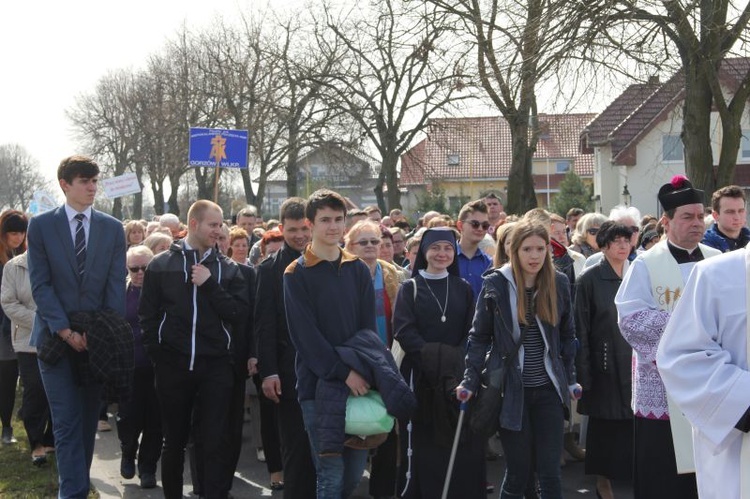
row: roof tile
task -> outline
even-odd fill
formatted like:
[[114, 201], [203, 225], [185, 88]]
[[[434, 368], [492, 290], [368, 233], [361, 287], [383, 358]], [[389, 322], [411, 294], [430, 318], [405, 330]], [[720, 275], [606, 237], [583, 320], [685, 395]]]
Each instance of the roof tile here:
[[[507, 179], [512, 161], [512, 145], [510, 129], [505, 119], [499, 116], [490, 117], [450, 118], [432, 119], [427, 128], [427, 137], [401, 156], [401, 185], [422, 185], [431, 179]], [[576, 171], [581, 175], [590, 177], [593, 173], [593, 155], [580, 153], [578, 147], [579, 136], [585, 125], [595, 117], [593, 113], [550, 115], [541, 113], [538, 118], [543, 132], [538, 142], [535, 158], [573, 159]], [[458, 164], [450, 164], [452, 155], [457, 155]]]

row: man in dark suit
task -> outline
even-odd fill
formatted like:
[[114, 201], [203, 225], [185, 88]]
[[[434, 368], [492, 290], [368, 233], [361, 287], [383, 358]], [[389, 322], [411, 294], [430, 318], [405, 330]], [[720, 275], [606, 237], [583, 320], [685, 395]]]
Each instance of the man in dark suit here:
[[59, 477], [59, 498], [85, 498], [89, 491], [89, 472], [92, 460], [102, 387], [87, 374], [87, 339], [85, 331], [73, 331], [68, 317], [72, 312], [111, 309], [124, 316], [125, 308], [126, 247], [123, 226], [117, 219], [92, 209], [97, 189], [99, 167], [92, 159], [81, 156], [72, 156], [62, 161], [57, 172], [58, 180], [67, 200], [63, 206], [32, 218], [28, 228], [28, 260], [32, 292], [37, 308], [30, 344], [40, 349], [48, 341], [64, 341], [69, 347], [60, 360], [53, 364], [39, 360], [40, 370], [52, 413]]
[[316, 495], [316, 476], [295, 387], [296, 381], [295, 364], [296, 350], [290, 340], [287, 325], [283, 294], [283, 275], [286, 267], [300, 255], [310, 241], [310, 229], [304, 218], [305, 201], [301, 198], [290, 198], [283, 203], [280, 209], [281, 230], [284, 237], [284, 247], [263, 261], [258, 268], [255, 307], [255, 333], [258, 340], [258, 365], [264, 395], [277, 404], [280, 432], [282, 440], [282, 459], [285, 478], [284, 499], [305, 499]]

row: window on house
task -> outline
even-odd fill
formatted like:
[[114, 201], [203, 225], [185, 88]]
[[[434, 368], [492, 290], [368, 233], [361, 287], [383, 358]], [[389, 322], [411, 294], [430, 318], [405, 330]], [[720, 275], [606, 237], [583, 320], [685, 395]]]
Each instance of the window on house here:
[[743, 130], [743, 133], [741, 141], [741, 156], [740, 154], [741, 159], [746, 160], [750, 159], [750, 130]]
[[559, 174], [565, 174], [569, 172], [571, 168], [571, 162], [569, 161], [557, 161], [556, 164], [556, 173]]
[[452, 153], [447, 155], [447, 162], [448, 166], [458, 166], [460, 163], [460, 155], [456, 153]]
[[684, 161], [684, 152], [682, 140], [679, 135], [664, 135], [662, 138], [662, 153], [663, 161], [669, 162]]

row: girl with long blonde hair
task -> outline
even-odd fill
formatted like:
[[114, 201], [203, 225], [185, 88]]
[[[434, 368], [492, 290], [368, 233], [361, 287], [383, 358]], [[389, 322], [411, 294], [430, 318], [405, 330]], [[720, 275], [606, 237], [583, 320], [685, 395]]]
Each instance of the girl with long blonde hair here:
[[500, 373], [498, 383], [504, 393], [503, 401], [496, 420], [507, 463], [500, 498], [522, 497], [532, 470], [536, 471], [542, 498], [562, 498], [560, 466], [563, 438], [563, 422], [568, 413], [571, 395], [581, 393], [576, 381], [574, 365], [576, 342], [569, 283], [565, 275], [555, 270], [549, 251], [549, 234], [545, 226], [532, 220], [523, 220], [513, 228], [509, 262], [486, 277], [477, 305], [467, 348], [466, 371], [458, 393], [470, 399], [480, 386], [483, 370]]

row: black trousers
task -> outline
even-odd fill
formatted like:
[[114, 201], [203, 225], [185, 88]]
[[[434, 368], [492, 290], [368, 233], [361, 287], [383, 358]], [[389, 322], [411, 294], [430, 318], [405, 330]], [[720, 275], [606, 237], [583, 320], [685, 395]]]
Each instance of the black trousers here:
[[190, 359], [185, 356], [164, 353], [156, 366], [156, 389], [160, 404], [164, 439], [161, 466], [163, 490], [166, 499], [182, 499], [184, 454], [190, 433], [194, 403], [200, 416], [199, 429], [204, 466], [201, 478], [204, 498], [210, 499], [227, 497], [223, 489], [222, 439], [227, 425], [233, 382], [231, 361], [229, 357], [213, 358], [199, 357], [195, 359], [193, 370], [189, 370]]
[[15, 395], [18, 379], [18, 363], [16, 359], [4, 360], [0, 361], [0, 421], [3, 427], [10, 427], [15, 401]]
[[17, 355], [18, 367], [23, 389], [21, 415], [28, 438], [31, 450], [40, 445], [54, 447], [53, 427], [49, 405], [42, 381], [36, 354], [20, 352]]
[[[224, 495], [231, 490], [234, 476], [241, 452], [242, 438], [244, 419], [245, 377], [235, 372], [230, 397], [227, 420], [222, 437], [220, 458], [222, 466], [221, 490]], [[194, 495], [204, 495], [203, 477], [205, 472], [205, 454], [203, 448], [203, 439], [201, 433], [201, 415], [196, 406], [193, 412], [193, 417], [191, 435], [191, 441], [188, 447]]]
[[284, 499], [304, 499], [316, 497], [316, 473], [312, 458], [309, 441], [303, 422], [302, 412], [298, 401], [294, 398], [282, 397], [277, 407], [279, 427], [281, 437], [282, 457], [284, 472], [284, 486], [283, 495]]
[[281, 449], [280, 432], [276, 404], [265, 396], [262, 390], [262, 382], [259, 376], [256, 375], [252, 378], [257, 390], [260, 409], [260, 419], [261, 439], [266, 461], [266, 466], [269, 473], [281, 472], [284, 468], [283, 465]]
[[371, 459], [371, 474], [369, 482], [369, 494], [374, 497], [383, 496], [397, 496], [397, 490], [398, 472], [397, 465], [399, 458], [399, 442], [395, 425], [385, 442], [376, 449], [374, 454]]
[[118, 412], [116, 416], [118, 436], [120, 440], [123, 459], [137, 459], [139, 475], [143, 473], [155, 473], [161, 453], [162, 443], [161, 419], [159, 407], [159, 402], [154, 384], [154, 372], [152, 366], [139, 366], [134, 369], [133, 387], [129, 399], [118, 402]]

